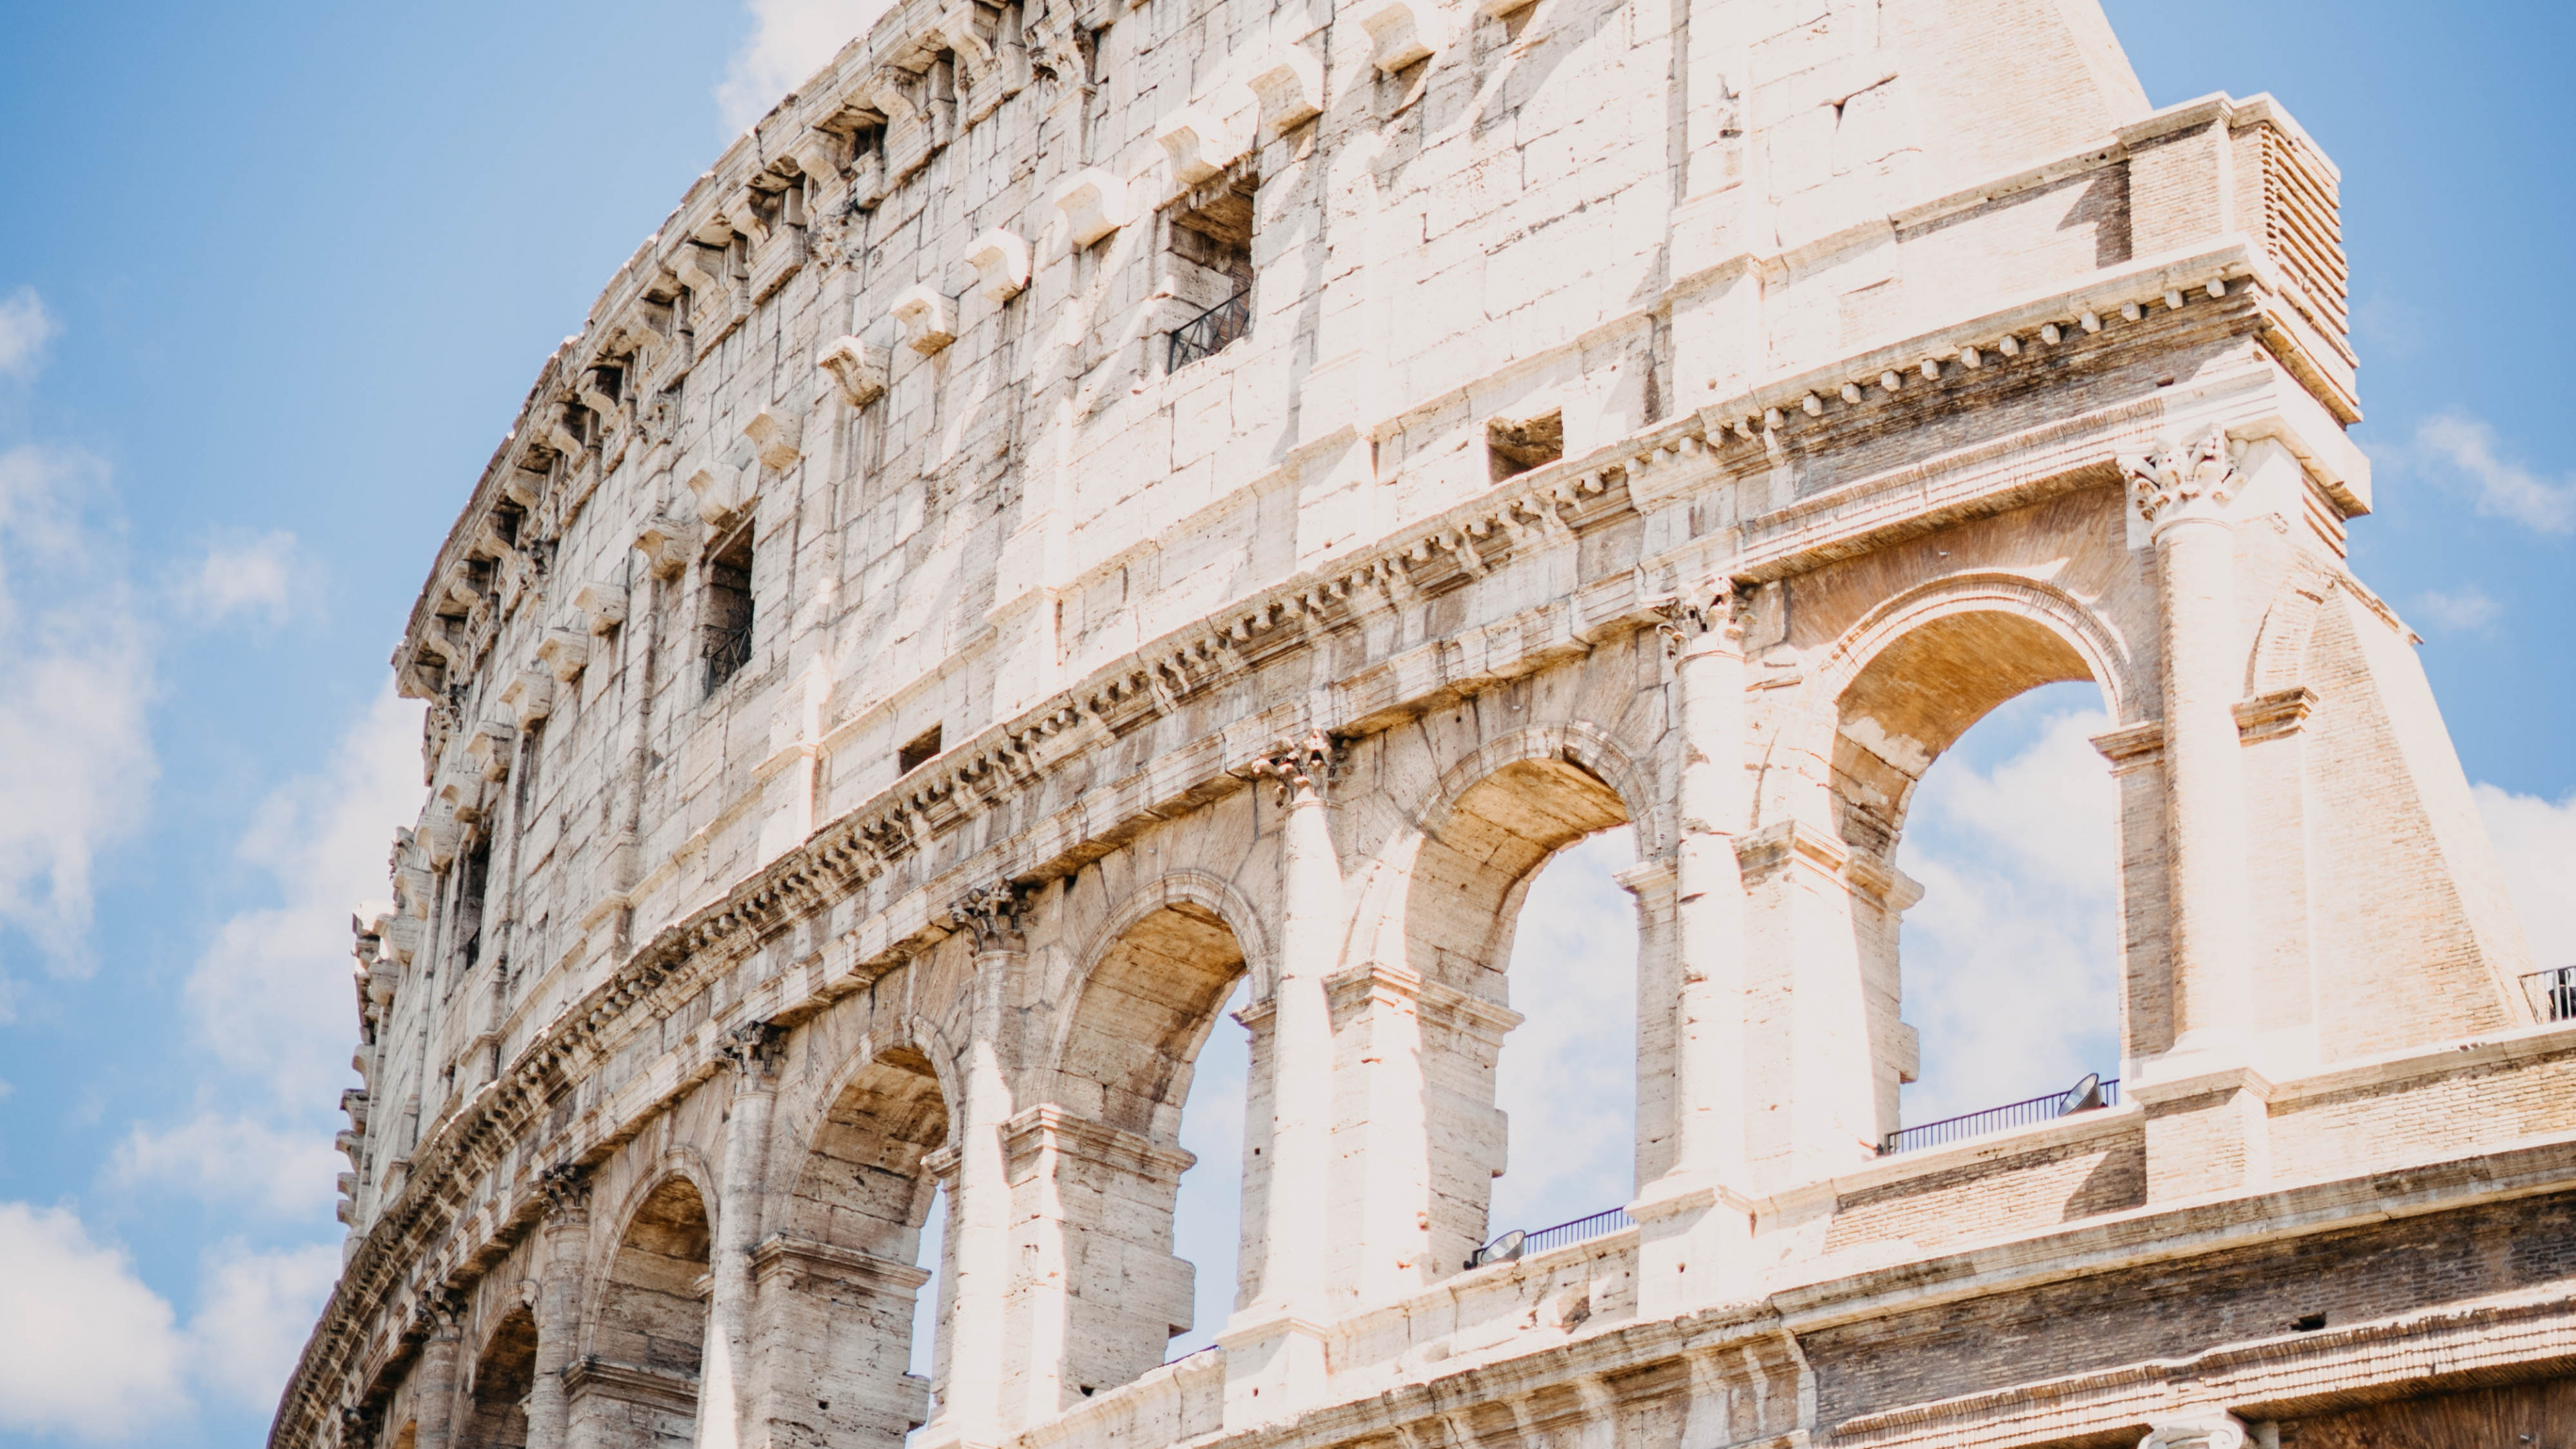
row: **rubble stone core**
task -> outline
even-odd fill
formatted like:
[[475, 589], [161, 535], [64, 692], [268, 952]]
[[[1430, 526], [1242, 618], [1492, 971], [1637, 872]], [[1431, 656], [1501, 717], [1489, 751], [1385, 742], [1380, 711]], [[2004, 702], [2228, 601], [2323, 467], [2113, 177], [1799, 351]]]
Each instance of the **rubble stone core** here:
[[[2333, 165], [2268, 97], [2150, 109], [2094, 0], [1493, 0], [908, 0], [726, 151], [549, 361], [440, 553], [393, 664], [428, 709], [425, 814], [393, 850], [393, 903], [358, 920], [361, 1089], [346, 1094], [348, 1266], [279, 1408], [275, 1449], [652, 1449], [661, 1445], [1156, 1449], [1210, 1443], [1424, 1449], [1717, 1449], [1728, 1444], [2326, 1446], [2564, 1422], [2576, 1336], [2576, 1026], [2553, 1021], [2405, 625], [2345, 565], [2346, 525], [2367, 509]], [[1882, 1152], [1917, 1060], [1897, 939], [1919, 888], [1893, 864], [1917, 780], [1968, 726], [2025, 689], [2091, 679], [2118, 725], [2097, 740], [2119, 795], [2121, 1100], [1921, 1151]], [[1507, 1146], [1492, 1068], [1524, 1011], [1504, 979], [1521, 894], [1554, 850], [1622, 822], [1638, 836], [1638, 1141], [1602, 1234], [1474, 1265]], [[1217, 1346], [1168, 1364], [1198, 1272], [1172, 1251], [1180, 1117], [1201, 1043], [1238, 986], [1253, 1053], [1241, 1166], [1241, 1258]], [[922, 1294], [937, 1295], [931, 1377], [907, 1373]], [[937, 1268], [917, 1267], [926, 1215], [945, 1203]]]

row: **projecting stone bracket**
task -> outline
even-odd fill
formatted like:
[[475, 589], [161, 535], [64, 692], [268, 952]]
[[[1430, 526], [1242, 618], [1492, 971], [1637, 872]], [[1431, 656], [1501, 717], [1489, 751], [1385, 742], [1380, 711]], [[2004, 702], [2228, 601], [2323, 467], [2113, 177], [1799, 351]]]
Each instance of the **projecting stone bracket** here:
[[869, 344], [854, 336], [845, 335], [828, 346], [817, 359], [819, 368], [832, 377], [844, 401], [853, 406], [864, 406], [882, 396], [886, 389], [891, 359], [888, 349]]
[[927, 283], [910, 287], [897, 295], [889, 309], [891, 317], [901, 330], [907, 345], [924, 356], [933, 355], [951, 345], [957, 339], [953, 300]]

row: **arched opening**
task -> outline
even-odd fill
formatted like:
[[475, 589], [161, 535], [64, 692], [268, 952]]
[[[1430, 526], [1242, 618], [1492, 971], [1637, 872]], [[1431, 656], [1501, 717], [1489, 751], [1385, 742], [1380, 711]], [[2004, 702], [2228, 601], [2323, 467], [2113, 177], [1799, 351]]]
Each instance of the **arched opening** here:
[[1496, 1103], [1509, 1125], [1508, 1169], [1494, 1181], [1488, 1217], [1493, 1233], [1580, 1222], [1629, 1202], [1635, 1191], [1639, 1066], [1637, 1050], [1639, 929], [1636, 900], [1617, 877], [1637, 862], [1633, 827], [1619, 826], [1586, 837], [1552, 855], [1534, 874], [1521, 904], [1507, 972], [1514, 999], [1524, 1004], [1525, 1020], [1506, 1037], [1496, 1067]]
[[[1579, 843], [1630, 824], [1622, 796], [1594, 771], [1562, 755], [1506, 762], [1469, 786], [1429, 821], [1413, 860], [1404, 913], [1406, 961], [1425, 983], [1417, 1006], [1429, 1190], [1422, 1280], [1433, 1280], [1462, 1269], [1498, 1227], [1537, 1228], [1620, 1204], [1633, 1190], [1634, 1075], [1629, 1076], [1624, 1133], [1596, 1183], [1577, 1172], [1542, 1171], [1531, 1155], [1530, 1192], [1515, 1188], [1503, 1201], [1538, 1220], [1506, 1223], [1493, 1216], [1494, 1184], [1533, 1143], [1515, 1143], [1507, 1109], [1498, 1106], [1498, 1066], [1506, 1058], [1529, 1064], [1525, 1083], [1544, 1076], [1551, 1055], [1618, 1024], [1629, 1033], [1608, 1060], [1635, 1064], [1635, 910], [1625, 908], [1629, 949], [1606, 958], [1557, 960], [1516, 994], [1507, 981], [1532, 886], [1550, 860], [1573, 848], [1569, 886], [1607, 873], [1609, 859], [1635, 850], [1624, 835], [1584, 849]], [[1589, 930], [1568, 937], [1551, 923], [1535, 933], [1545, 950], [1582, 955]], [[1532, 1003], [1550, 1013], [1550, 1022], [1523, 1039]], [[1542, 1131], [1568, 1125], [1545, 1112]], [[1526, 1044], [1506, 1053], [1506, 1037]]]
[[706, 1326], [711, 1237], [709, 1218], [697, 1187], [685, 1178], [673, 1177], [662, 1182], [633, 1213], [618, 1243], [599, 1301], [588, 1354], [570, 1388], [572, 1417], [585, 1441], [611, 1449], [655, 1449], [662, 1441], [692, 1438]]
[[946, 1379], [949, 1347], [936, 1327], [948, 1321], [947, 1276], [936, 1271], [948, 1224], [931, 1218], [947, 1199], [940, 1186], [950, 1119], [933, 1066], [923, 1053], [906, 1045], [879, 1052], [841, 1089], [814, 1135], [777, 1234], [763, 1244], [754, 1266], [765, 1287], [773, 1277], [793, 1281], [796, 1291], [776, 1295], [773, 1382], [818, 1385], [813, 1398], [779, 1399], [801, 1417], [810, 1403], [814, 1429], [825, 1442], [892, 1444], [929, 1419], [933, 1393]]
[[2054, 1114], [2054, 1100], [2088, 1071], [2113, 1076], [2117, 1061], [2117, 823], [2110, 766], [2088, 742], [2111, 725], [2105, 695], [2084, 655], [2058, 630], [2018, 612], [1971, 610], [1937, 616], [1894, 639], [1867, 661], [1839, 697], [1832, 755], [1834, 821], [1851, 858], [1853, 931], [1863, 978], [1882, 1151], [1906, 1150]]
[[528, 1439], [527, 1402], [533, 1385], [537, 1334], [532, 1314], [524, 1308], [509, 1313], [494, 1331], [474, 1366], [465, 1411], [456, 1442], [462, 1449], [525, 1449]]
[[1905, 1018], [1919, 1034], [1919, 1077], [1903, 1091], [1904, 1121], [1921, 1125], [2066, 1087], [2088, 1073], [2115, 1077], [2120, 1056], [2117, 788], [2091, 739], [2113, 727], [2090, 684], [2044, 685], [2004, 703], [1968, 730], [1924, 772], [1914, 795], [1897, 859], [1925, 893], [1903, 918], [1900, 951], [1905, 987]]
[[[1240, 1242], [1239, 1216], [1218, 1229], [1213, 1199], [1241, 1198], [1243, 1129], [1239, 1115], [1231, 1131], [1210, 1120], [1225, 1105], [1202, 1103], [1186, 1115], [1188, 1135], [1235, 1148], [1234, 1156], [1213, 1157], [1205, 1166], [1183, 1145], [1186, 1110], [1192, 1103], [1203, 1052], [1247, 970], [1244, 951], [1234, 932], [1212, 908], [1189, 899], [1170, 900], [1118, 931], [1082, 985], [1059, 1066], [1058, 1104], [1064, 1116], [1042, 1126], [1043, 1140], [1014, 1143], [1013, 1160], [1045, 1147], [1056, 1177], [1038, 1212], [1056, 1214], [1045, 1227], [1071, 1281], [1121, 1284], [1121, 1293], [1103, 1296], [1066, 1295], [1062, 1401], [1068, 1403], [1129, 1381], [1166, 1361], [1176, 1341], [1199, 1327], [1203, 1300], [1247, 1301], [1238, 1262], [1198, 1264], [1176, 1253], [1176, 1218], [1185, 1176], [1234, 1175], [1235, 1183], [1191, 1188], [1192, 1238], [1203, 1244], [1228, 1233]], [[1241, 1058], [1220, 1050], [1219, 1061], [1234, 1062], [1231, 1082], [1219, 1081], [1215, 1096], [1242, 1112]], [[1235, 1267], [1230, 1291], [1221, 1270]]]

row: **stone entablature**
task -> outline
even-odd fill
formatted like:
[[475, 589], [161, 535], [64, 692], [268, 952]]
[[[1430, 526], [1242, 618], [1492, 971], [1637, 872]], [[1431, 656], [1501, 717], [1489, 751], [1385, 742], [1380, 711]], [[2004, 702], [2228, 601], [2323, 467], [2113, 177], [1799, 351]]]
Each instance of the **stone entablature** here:
[[[2522, 944], [2405, 627], [2344, 562], [2345, 526], [2368, 509], [2331, 165], [2272, 101], [2211, 98], [2152, 113], [2087, 0], [2009, 14], [1905, 0], [1811, 24], [1720, 0], [1661, 17], [1614, 3], [1048, 6], [903, 5], [722, 157], [548, 365], [436, 562], [394, 666], [430, 707], [425, 815], [395, 845], [392, 907], [360, 921], [361, 1090], [347, 1094], [349, 1266], [280, 1411], [280, 1448], [854, 1444], [1147, 1446], [1578, 1433], [1695, 1442], [2018, 1443], [2131, 1429], [2176, 1447], [2423, 1386], [2420, 1349], [2494, 1383], [2568, 1333], [2548, 1253], [2478, 1259], [2461, 1236], [2568, 1211], [2567, 1029], [2535, 1021]], [[1918, 1059], [1898, 927], [1921, 890], [1894, 865], [1915, 781], [1970, 722], [2026, 688], [2095, 681], [2115, 726], [2096, 740], [2118, 789], [2124, 1105], [1945, 1150], [1879, 1157]], [[1639, 1094], [1629, 1228], [1512, 1262], [1469, 1268], [1507, 1152], [1491, 1071], [1525, 1012], [1504, 980], [1521, 887], [1554, 849], [1621, 822], [1638, 830]], [[1160, 1364], [1194, 1308], [1171, 1205], [1180, 1117], [1200, 1041], [1238, 983], [1253, 1047], [1235, 1306], [1207, 1353]], [[2253, 1305], [2245, 1266], [2270, 1252], [2351, 1259], [2318, 1331], [2227, 1318], [2141, 1328], [2123, 1293]], [[2099, 1351], [1979, 1359], [1940, 1338], [1945, 1313], [2001, 1344], [2062, 1318]], [[940, 1323], [929, 1379], [905, 1372], [916, 1298]], [[937, 1273], [913, 1266], [933, 1202], [949, 1204]]]

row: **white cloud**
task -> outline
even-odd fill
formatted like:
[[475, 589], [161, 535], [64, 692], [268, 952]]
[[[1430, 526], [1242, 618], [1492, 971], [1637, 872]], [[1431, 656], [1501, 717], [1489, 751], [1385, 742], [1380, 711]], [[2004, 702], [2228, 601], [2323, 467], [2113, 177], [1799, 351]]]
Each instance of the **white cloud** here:
[[737, 130], [755, 123], [791, 91], [833, 59], [843, 45], [860, 35], [890, 8], [890, 0], [747, 0], [753, 31], [730, 59], [726, 75], [714, 94], [726, 127]]
[[1633, 898], [1612, 876], [1635, 862], [1634, 830], [1621, 827], [1595, 836], [1553, 856], [1531, 883], [1518, 915], [1508, 976], [1511, 1006], [1526, 1018], [1506, 1039], [1496, 1067], [1496, 1104], [1508, 1114], [1507, 1172], [1493, 1184], [1491, 1231], [1542, 1228], [1623, 1204], [1634, 1194], [1637, 916]]
[[326, 1243], [270, 1252], [252, 1252], [227, 1244], [206, 1268], [189, 1334], [194, 1374], [210, 1393], [246, 1411], [273, 1409], [306, 1338], [342, 1267], [339, 1249]]
[[0, 299], [0, 373], [24, 379], [33, 375], [39, 366], [44, 345], [60, 330], [32, 287], [22, 287], [5, 299]]
[[2415, 437], [2416, 452], [2430, 460], [2446, 465], [2474, 486], [2479, 515], [2506, 519], [2545, 533], [2560, 534], [2576, 531], [2576, 481], [2543, 479], [2518, 463], [2497, 457], [2495, 429], [2484, 421], [2457, 412], [2438, 415], [2419, 424]]
[[91, 911], [91, 866], [98, 849], [139, 824], [156, 771], [146, 712], [153, 689], [153, 664], [148, 634], [134, 604], [117, 530], [86, 511], [106, 492], [105, 466], [78, 451], [23, 446], [0, 453], [0, 801], [0, 922], [25, 932], [60, 970], [78, 970]]
[[2514, 794], [2482, 782], [2473, 787], [2477, 803], [2495, 845], [2507, 886], [2530, 938], [2536, 968], [2576, 965], [2576, 792], [2554, 804], [2542, 798]]
[[279, 786], [257, 811], [238, 853], [273, 876], [283, 904], [244, 911], [225, 921], [187, 980], [186, 996], [203, 1039], [226, 1066], [266, 1082], [282, 1104], [335, 1103], [355, 1031], [348, 922], [358, 902], [382, 896], [392, 831], [416, 818], [423, 791], [419, 771], [420, 704], [396, 698], [388, 688], [346, 735], [326, 768]]
[[125, 1188], [163, 1186], [203, 1199], [248, 1202], [278, 1216], [328, 1215], [334, 1200], [336, 1176], [346, 1165], [324, 1130], [286, 1131], [254, 1116], [226, 1117], [203, 1111], [195, 1119], [158, 1133], [138, 1124], [116, 1148], [107, 1174], [110, 1184]]
[[1986, 770], [1977, 769], [1974, 730], [1929, 770], [1910, 803], [1900, 863], [1925, 886], [1924, 899], [1905, 914], [1902, 931], [1904, 1016], [1921, 1034], [1922, 1078], [1905, 1092], [1904, 1120], [1912, 1124], [2002, 1104], [2071, 1084], [2086, 1071], [2116, 1072], [2119, 1053], [2116, 892], [2116, 795], [2107, 767], [2088, 741], [2112, 722], [2090, 709], [2047, 714], [2031, 744]]
[[65, 1209], [39, 1209], [18, 1201], [0, 1206], [0, 1341], [0, 1427], [96, 1440], [124, 1439], [187, 1406], [183, 1380], [187, 1345], [176, 1329], [171, 1306], [138, 1278], [122, 1250], [94, 1242], [77, 1216]]
[[261, 615], [270, 625], [285, 622], [298, 543], [294, 533], [280, 530], [253, 537], [220, 540], [209, 545], [203, 558], [181, 579], [174, 593], [193, 622], [216, 623], [244, 614]]
[[2503, 607], [2474, 584], [2450, 591], [2428, 590], [2417, 595], [2414, 601], [2415, 611], [2443, 628], [2460, 632], [2480, 631], [2500, 617]]

